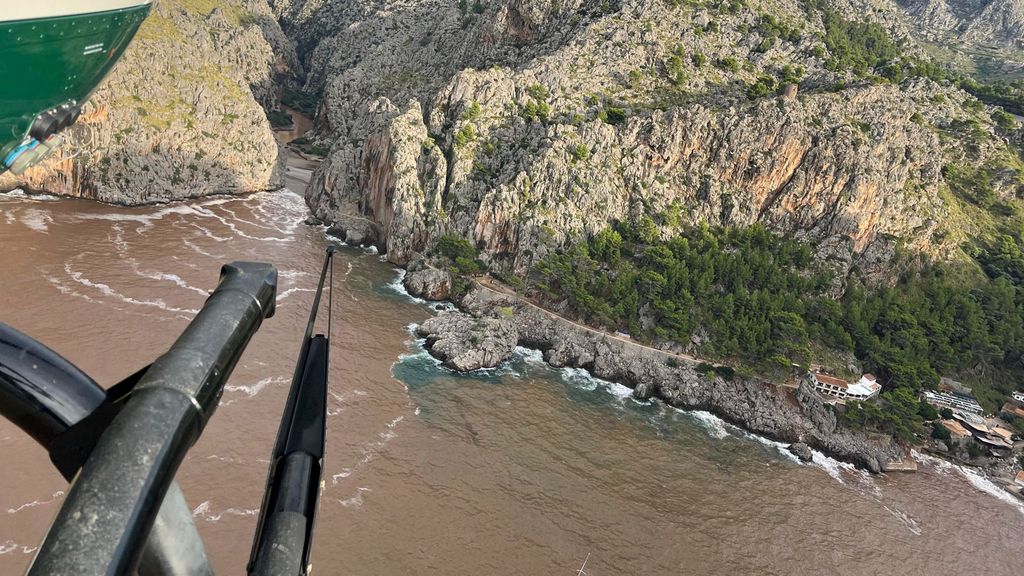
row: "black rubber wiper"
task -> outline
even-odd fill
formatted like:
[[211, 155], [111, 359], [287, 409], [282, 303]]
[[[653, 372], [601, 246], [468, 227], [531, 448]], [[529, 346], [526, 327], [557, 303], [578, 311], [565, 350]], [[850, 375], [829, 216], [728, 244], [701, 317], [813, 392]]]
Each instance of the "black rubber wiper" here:
[[[307, 575], [310, 569], [310, 556], [318, 499], [321, 489], [325, 445], [329, 355], [333, 296], [333, 247], [328, 247], [279, 430], [270, 462], [266, 489], [248, 566], [248, 573], [254, 575]], [[313, 334], [326, 278], [329, 284], [326, 334]]]
[[[126, 574], [137, 568], [142, 551], [180, 463], [214, 412], [226, 381], [253, 334], [274, 311], [278, 271], [269, 264], [238, 262], [223, 266], [220, 282], [201, 310], [170, 349], [147, 369], [130, 392], [130, 398], [104, 429], [75, 478], [65, 500], [30, 569], [28, 574]], [[41, 428], [36, 434], [51, 434], [50, 428]]]

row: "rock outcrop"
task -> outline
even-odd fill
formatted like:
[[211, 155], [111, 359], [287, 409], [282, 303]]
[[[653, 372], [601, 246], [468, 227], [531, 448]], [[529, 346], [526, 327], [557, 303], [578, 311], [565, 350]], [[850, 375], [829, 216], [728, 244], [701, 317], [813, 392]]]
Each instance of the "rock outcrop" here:
[[582, 327], [526, 304], [514, 297], [501, 295], [480, 287], [474, 287], [461, 300], [462, 311], [448, 311], [428, 320], [417, 328], [417, 334], [425, 339], [428, 350], [451, 368], [465, 371], [496, 366], [508, 359], [518, 345], [542, 350], [546, 361], [552, 366], [584, 368], [597, 377], [631, 386], [637, 399], [658, 398], [675, 407], [712, 412], [730, 422], [753, 432], [779, 441], [803, 444], [876, 473], [881, 471], [885, 463], [899, 456], [900, 448], [889, 437], [872, 437], [838, 427], [834, 416], [810, 387], [803, 386], [795, 393], [755, 379], [743, 378], [725, 379], [713, 373], [701, 373], [693, 361]]
[[1024, 48], [1024, 3], [1020, 0], [905, 0], [901, 3], [910, 15], [918, 19], [919, 25], [937, 38], [942, 33], [951, 34], [967, 42], [989, 45], [996, 44], [1010, 44], [1017, 48]]
[[298, 61], [289, 40], [283, 35], [265, 0], [232, 0], [210, 3], [158, 0], [132, 45], [96, 94], [91, 99], [77, 125], [66, 131], [67, 141], [53, 158], [17, 179], [9, 174], [0, 177], [0, 190], [17, 187], [122, 204], [158, 202], [217, 193], [234, 193], [270, 189], [283, 185], [283, 159], [262, 105], [273, 106], [274, 75], [298, 71]]
[[796, 442], [788, 446], [788, 450], [803, 462], [809, 462], [813, 460], [813, 453], [809, 446], [801, 442]]
[[447, 366], [460, 371], [469, 371], [497, 366], [509, 358], [517, 345], [518, 335], [515, 323], [507, 318], [477, 318], [455, 311], [446, 311], [429, 319], [417, 328], [417, 335], [426, 339], [426, 347]]
[[431, 267], [420, 257], [410, 262], [406, 269], [406, 274], [403, 280], [404, 287], [412, 295], [435, 301], [448, 299], [451, 294], [452, 284], [452, 276], [449, 272]]

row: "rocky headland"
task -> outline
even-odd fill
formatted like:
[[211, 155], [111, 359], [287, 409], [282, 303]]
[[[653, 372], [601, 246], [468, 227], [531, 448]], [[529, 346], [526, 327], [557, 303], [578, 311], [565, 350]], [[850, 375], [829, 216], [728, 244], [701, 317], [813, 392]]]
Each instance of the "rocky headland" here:
[[[416, 328], [417, 335], [425, 339], [425, 347], [447, 367], [461, 372], [494, 367], [509, 359], [517, 346], [540, 350], [550, 366], [582, 368], [599, 378], [629, 386], [638, 400], [656, 398], [676, 408], [708, 411], [729, 422], [757, 434], [792, 445], [791, 450], [802, 459], [810, 458], [808, 447], [876, 473], [886, 470], [886, 464], [903, 459], [904, 451], [888, 436], [855, 432], [838, 425], [835, 414], [827, 408], [820, 397], [804, 383], [795, 389], [777, 386], [761, 380], [737, 376], [726, 378], [703, 366], [695, 359], [657, 350], [629, 340], [582, 326], [528, 303], [516, 295], [500, 293], [474, 282], [466, 293], [456, 299], [460, 310], [442, 311]], [[450, 291], [451, 277], [416, 260], [402, 281], [411, 294], [426, 298], [437, 297]]]
[[19, 176], [0, 174], [0, 189], [20, 188], [127, 205], [169, 201], [215, 194], [252, 192], [282, 187], [285, 161], [264, 110], [274, 107], [274, 79], [302, 71], [294, 51], [264, 0], [189, 1], [183, 0], [156, 0], [149, 17], [117, 66], [88, 103], [80, 120], [65, 132], [65, 143], [51, 159]]

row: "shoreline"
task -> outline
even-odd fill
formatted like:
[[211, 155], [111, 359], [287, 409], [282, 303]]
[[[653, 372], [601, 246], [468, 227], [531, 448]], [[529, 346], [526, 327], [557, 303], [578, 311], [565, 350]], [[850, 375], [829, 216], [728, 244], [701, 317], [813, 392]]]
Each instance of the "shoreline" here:
[[[827, 470], [822, 458], [874, 474], [889, 472], [916, 472], [920, 464], [946, 469], [955, 469], [975, 488], [1024, 511], [1021, 497], [1006, 488], [1002, 475], [990, 473], [984, 466], [949, 458], [925, 445], [909, 447], [898, 445], [889, 437], [880, 442], [884, 436], [840, 428], [832, 433], [853, 442], [833, 449], [816, 441], [818, 430], [811, 430], [796, 441], [808, 440], [806, 458], [793, 450], [791, 437], [781, 436], [759, 426], [756, 418], [748, 418], [742, 410], [738, 416], [723, 412], [721, 406], [680, 403], [672, 396], [666, 397], [656, 391], [644, 397], [644, 388], [651, 392], [659, 383], [637, 383], [602, 372], [597, 363], [584, 366], [577, 362], [563, 363], [565, 353], [555, 346], [517, 340], [510, 354], [497, 364], [507, 362], [519, 348], [541, 354], [544, 364], [556, 369], [567, 368], [584, 370], [590, 377], [629, 388], [632, 392], [630, 396], [639, 401], [658, 399], [669, 408], [699, 417], [701, 412], [737, 429], [755, 441], [772, 446], [803, 464], [815, 464]], [[423, 325], [445, 314], [463, 314], [473, 318], [473, 323], [488, 319], [487, 314], [481, 314], [480, 303], [473, 298], [473, 289], [459, 302], [452, 298], [430, 300], [415, 290], [423, 284], [416, 280], [418, 266], [422, 272], [424, 266], [414, 259], [407, 267], [397, 267], [401, 275], [396, 280], [408, 297], [428, 305], [436, 315], [416, 328], [414, 335], [422, 340], [422, 348], [443, 366], [456, 372], [473, 372], [453, 367], [447, 350], [435, 350], [437, 344], [453, 336], [457, 342], [461, 335], [445, 334], [433, 327], [422, 329]], [[765, 399], [757, 391], [758, 386], [789, 396], [793, 402], [801, 403], [797, 396], [803, 394], [802, 413], [808, 406], [812, 415], [823, 403], [818, 395], [803, 384], [795, 389], [764, 381], [748, 380], [734, 400], [751, 402], [754, 407]], [[520, 296], [491, 290], [498, 303], [508, 303], [507, 298], [517, 298], [521, 304], [555, 318], [563, 319], [557, 313], [547, 310]], [[601, 335], [601, 340], [617, 340], [629, 346], [669, 356], [673, 354], [583, 326], [588, 332]], [[880, 462], [879, 470], [874, 469], [868, 458], [890, 447], [895, 450], [894, 459]], [[715, 377], [709, 384], [724, 384], [720, 377]], [[474, 338], [471, 332], [465, 332], [462, 340]], [[535, 322], [527, 314], [526, 323], [543, 326]], [[442, 301], [448, 304], [448, 308], [436, 307]], [[856, 449], [860, 441], [868, 443], [861, 445], [863, 452]], [[472, 284], [478, 291], [481, 287], [477, 281]], [[477, 370], [490, 370], [494, 368], [485, 366]], [[428, 268], [444, 275], [448, 272]], [[579, 325], [563, 318], [568, 324]], [[791, 403], [784, 411], [794, 407]]]
[[849, 430], [837, 425], [835, 414], [826, 408], [820, 397], [804, 384], [794, 390], [751, 378], [726, 379], [716, 374], [700, 374], [696, 368], [705, 361], [660, 350], [582, 325], [542, 308], [520, 296], [497, 291], [476, 281], [461, 299], [450, 298], [451, 278], [447, 272], [435, 269], [415, 258], [407, 267], [401, 282], [410, 295], [429, 301], [450, 300], [457, 310], [441, 311], [417, 327], [417, 336], [425, 339], [424, 348], [448, 368], [462, 372], [495, 367], [508, 360], [519, 346], [540, 352], [551, 367], [583, 369], [593, 377], [627, 386], [637, 400], [657, 398], [674, 408], [690, 411], [705, 411], [738, 428], [774, 442], [789, 444], [791, 452], [805, 462], [812, 458], [811, 450], [875, 473], [908, 469], [909, 453], [888, 437]]

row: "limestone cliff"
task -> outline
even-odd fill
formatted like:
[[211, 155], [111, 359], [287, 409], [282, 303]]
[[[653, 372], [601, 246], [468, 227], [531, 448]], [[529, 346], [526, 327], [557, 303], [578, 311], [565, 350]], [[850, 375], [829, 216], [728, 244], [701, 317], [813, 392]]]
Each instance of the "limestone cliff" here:
[[299, 66], [289, 40], [283, 35], [265, 0], [158, 0], [123, 59], [93, 97], [78, 124], [65, 133], [67, 140], [55, 157], [16, 180], [11, 174], [0, 177], [0, 188], [22, 187], [122, 204], [156, 202], [217, 193], [231, 193], [269, 189], [282, 185], [282, 165], [279, 149], [261, 104], [273, 105], [273, 75]]
[[[427, 0], [382, 3], [290, 0], [273, 3], [310, 70], [309, 89], [323, 90], [318, 135], [332, 150], [314, 177], [307, 200], [318, 217], [341, 224], [358, 219], [359, 240], [376, 243], [401, 265], [416, 251], [427, 251], [442, 234], [455, 233], [474, 240], [491, 263], [519, 273], [547, 252], [601, 228], [613, 220], [654, 214], [666, 233], [678, 223], [769, 224], [773, 229], [819, 241], [823, 258], [837, 264], [840, 275], [854, 265], [881, 278], [897, 245], [933, 255], [949, 256], [969, 226], [948, 196], [942, 169], [948, 163], [982, 165], [1010, 155], [1006, 136], [998, 134], [986, 109], [962, 91], [919, 78], [879, 86], [827, 68], [820, 14], [793, 0], [674, 6], [660, 0], [552, 3], [540, 0], [461, 3]], [[995, 184], [1002, 196], [1013, 197], [1015, 173]], [[757, 92], [759, 83], [795, 88]], [[861, 8], [853, 2], [835, 3], [850, 14]], [[968, 143], [959, 133], [969, 124], [974, 138]]]
[[1012, 42], [1017, 48], [1024, 47], [1024, 3], [1020, 0], [905, 0], [902, 4], [910, 14], [919, 19], [922, 26], [931, 30], [933, 35], [946, 33], [966, 41], [989, 46]]

